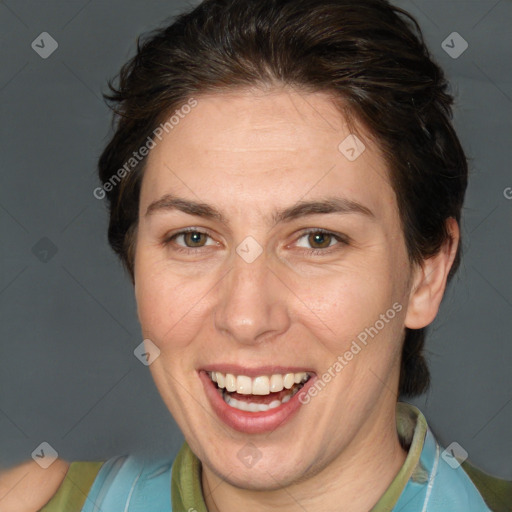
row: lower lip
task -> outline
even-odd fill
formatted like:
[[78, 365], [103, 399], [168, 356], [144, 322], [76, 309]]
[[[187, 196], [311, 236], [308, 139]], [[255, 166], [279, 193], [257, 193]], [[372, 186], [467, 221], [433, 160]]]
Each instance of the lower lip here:
[[310, 386], [311, 386], [316, 378], [312, 375], [302, 388], [287, 402], [282, 404], [278, 407], [261, 412], [254, 412], [242, 411], [228, 405], [218, 391], [216, 386], [205, 371], [199, 371], [199, 376], [202, 381], [206, 394], [209, 399], [213, 409], [220, 419], [227, 425], [235, 430], [250, 434], [256, 434], [272, 432], [289, 421], [298, 411], [302, 404], [299, 399], [300, 395], [306, 394]]

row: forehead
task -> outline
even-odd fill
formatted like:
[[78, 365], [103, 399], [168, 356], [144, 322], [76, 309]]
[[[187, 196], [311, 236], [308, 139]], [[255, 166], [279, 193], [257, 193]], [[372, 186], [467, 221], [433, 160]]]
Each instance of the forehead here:
[[164, 134], [161, 141], [155, 138], [156, 145], [149, 154], [142, 188], [140, 213], [144, 214], [149, 204], [166, 194], [175, 194], [195, 200], [199, 199], [245, 216], [261, 214], [281, 206], [328, 195], [363, 204], [376, 213], [391, 216], [395, 213], [396, 205], [386, 163], [376, 144], [362, 127], [357, 125], [354, 133], [327, 93], [304, 93], [288, 89], [265, 91], [251, 89], [240, 91], [196, 97], [197, 104]]

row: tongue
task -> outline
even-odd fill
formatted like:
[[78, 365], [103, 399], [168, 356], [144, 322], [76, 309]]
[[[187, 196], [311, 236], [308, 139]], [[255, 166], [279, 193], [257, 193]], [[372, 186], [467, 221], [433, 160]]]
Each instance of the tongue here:
[[290, 395], [296, 388], [297, 384], [293, 384], [295, 385], [290, 389], [284, 389], [279, 392], [271, 392], [270, 394], [266, 395], [241, 394], [236, 392], [226, 392], [229, 396], [234, 398], [237, 400], [255, 403], [269, 404], [275, 400], [282, 400], [286, 395]]

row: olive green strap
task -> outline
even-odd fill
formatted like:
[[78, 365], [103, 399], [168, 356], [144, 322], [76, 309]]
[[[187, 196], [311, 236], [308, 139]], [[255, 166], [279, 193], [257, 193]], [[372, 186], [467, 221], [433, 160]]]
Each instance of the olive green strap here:
[[39, 512], [80, 512], [87, 497], [87, 495], [98, 473], [104, 462], [86, 461], [79, 461], [71, 463], [64, 479], [56, 493], [52, 498]]
[[391, 512], [394, 508], [406, 486], [410, 478], [415, 482], [424, 482], [427, 474], [425, 469], [422, 465], [420, 459], [424, 444], [425, 437], [427, 433], [428, 428], [426, 420], [424, 416], [416, 407], [406, 403], [397, 402], [396, 415], [397, 432], [402, 446], [407, 446], [407, 455], [404, 463], [384, 493], [373, 507], [370, 512]]
[[461, 465], [480, 493], [488, 506], [493, 512], [512, 512], [512, 481], [498, 478], [488, 474], [482, 471], [476, 467], [470, 464], [466, 459]]
[[201, 463], [192, 451], [186, 441], [185, 441], [175, 459], [172, 469], [171, 488], [172, 510], [183, 511], [207, 512], [207, 510], [202, 490], [201, 475]]

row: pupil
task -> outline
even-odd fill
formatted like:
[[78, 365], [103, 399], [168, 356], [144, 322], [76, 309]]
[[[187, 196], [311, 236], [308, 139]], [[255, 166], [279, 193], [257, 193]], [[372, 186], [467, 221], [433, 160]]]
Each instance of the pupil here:
[[198, 243], [201, 241], [197, 239], [201, 237], [202, 233], [196, 232], [192, 232], [187, 234], [192, 238], [192, 242], [193, 244]]
[[[314, 244], [315, 243], [317, 243], [323, 246], [324, 244], [325, 246], [325, 239], [329, 240], [329, 237], [330, 235], [322, 233], [317, 233], [313, 235]], [[328, 246], [328, 241], [327, 244]]]

